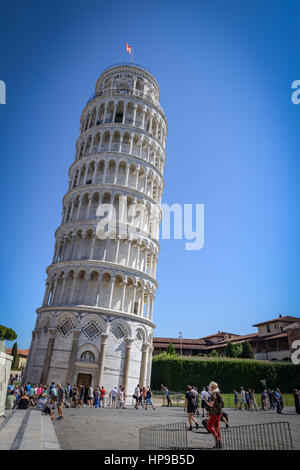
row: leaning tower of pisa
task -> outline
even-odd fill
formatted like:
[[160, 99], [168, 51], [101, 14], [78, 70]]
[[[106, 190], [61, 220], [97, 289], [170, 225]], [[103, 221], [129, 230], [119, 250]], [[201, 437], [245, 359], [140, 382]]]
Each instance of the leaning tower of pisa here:
[[[152, 75], [143, 67], [132, 64], [118, 64], [105, 69], [96, 83], [95, 92], [82, 111], [80, 133], [77, 141], [75, 158], [69, 170], [69, 186], [62, 203], [63, 208], [61, 224], [55, 232], [55, 245], [52, 263], [47, 269], [46, 287], [42, 305], [38, 310], [24, 380], [47, 385], [53, 381], [63, 383], [103, 386], [108, 390], [122, 384], [130, 395], [138, 382], [142, 386], [150, 385], [152, 355], [153, 321], [153, 307], [157, 286], [156, 271], [159, 249], [157, 231], [151, 221], [160, 215], [159, 206], [164, 185], [163, 173], [167, 130], [167, 121], [159, 103], [160, 93], [158, 84]], [[99, 229], [99, 207], [104, 204], [110, 204], [114, 209], [104, 230]], [[149, 217], [139, 217], [145, 212]]]

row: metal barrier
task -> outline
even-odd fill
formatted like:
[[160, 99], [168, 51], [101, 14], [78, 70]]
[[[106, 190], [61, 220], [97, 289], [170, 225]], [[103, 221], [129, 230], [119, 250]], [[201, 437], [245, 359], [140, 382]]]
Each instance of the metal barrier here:
[[220, 430], [221, 431], [222, 447], [223, 450], [292, 450], [293, 448], [289, 422], [275, 422], [262, 424], [236, 426]]
[[174, 423], [176, 424], [157, 425], [145, 428], [139, 428], [139, 450], [184, 450], [188, 449], [187, 436], [187, 430], [186, 423]]

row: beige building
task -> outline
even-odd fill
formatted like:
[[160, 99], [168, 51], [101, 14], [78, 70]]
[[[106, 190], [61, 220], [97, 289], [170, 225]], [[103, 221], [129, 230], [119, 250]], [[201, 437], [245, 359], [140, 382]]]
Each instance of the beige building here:
[[[28, 356], [29, 350], [27, 349], [23, 350], [19, 349], [17, 349], [17, 369], [23, 371], [25, 368]], [[6, 353], [10, 355], [12, 354], [12, 348], [10, 348], [6, 350]]]
[[255, 359], [263, 360], [282, 361], [290, 361], [293, 350], [292, 343], [295, 339], [300, 339], [300, 317], [286, 316], [279, 315], [277, 318], [264, 322], [253, 325], [253, 327], [257, 327], [258, 332], [245, 335], [238, 335], [233, 333], [221, 332], [197, 339], [163, 338], [154, 337], [153, 343], [154, 347], [154, 356], [166, 350], [169, 343], [172, 343], [176, 351], [180, 354], [190, 356], [210, 354], [212, 350], [216, 350], [220, 356], [225, 356], [226, 348], [229, 341], [234, 344], [249, 342], [252, 348]]

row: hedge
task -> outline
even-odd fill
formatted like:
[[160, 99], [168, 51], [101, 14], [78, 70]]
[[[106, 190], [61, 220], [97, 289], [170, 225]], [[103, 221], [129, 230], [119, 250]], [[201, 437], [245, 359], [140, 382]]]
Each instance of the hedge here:
[[207, 385], [213, 380], [217, 382], [222, 392], [229, 393], [234, 389], [239, 390], [242, 385], [245, 388], [254, 388], [258, 393], [263, 388], [261, 380], [266, 379], [267, 387], [273, 389], [279, 387], [282, 393], [290, 393], [295, 388], [300, 388], [300, 365], [295, 365], [291, 363], [277, 362], [279, 363], [246, 359], [204, 358], [192, 358], [168, 356], [167, 354], [163, 353], [153, 357], [152, 364], [152, 368], [151, 387], [155, 390], [159, 390], [162, 384], [168, 386], [169, 390], [176, 392], [181, 392], [185, 390], [187, 384], [195, 386], [199, 389]]

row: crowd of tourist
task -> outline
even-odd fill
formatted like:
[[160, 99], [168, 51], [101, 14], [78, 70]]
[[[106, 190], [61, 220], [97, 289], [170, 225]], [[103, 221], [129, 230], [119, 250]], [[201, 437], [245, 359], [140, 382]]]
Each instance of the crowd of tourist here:
[[[11, 378], [8, 387], [8, 392], [6, 404], [6, 408], [26, 409], [30, 407], [34, 407], [44, 413], [54, 417], [54, 410], [58, 411], [58, 419], [63, 419], [63, 408], [92, 407], [99, 408], [112, 407], [125, 409], [126, 394], [124, 386], [115, 387], [108, 394], [103, 386], [94, 388], [92, 386], [86, 387], [82, 384], [78, 386], [69, 384], [65, 386], [53, 382], [50, 387], [28, 383], [24, 385], [15, 385], [15, 379]], [[217, 383], [212, 381], [207, 388], [203, 387], [199, 394], [197, 387], [188, 385], [185, 396], [184, 410], [188, 415], [189, 430], [193, 430], [193, 423], [198, 430], [199, 426], [196, 417], [203, 416], [202, 424], [215, 439], [215, 448], [221, 448], [220, 422], [224, 422], [225, 426], [229, 428], [228, 415], [224, 410], [224, 402]], [[234, 410], [261, 411], [275, 410], [282, 414], [283, 404], [283, 398], [279, 388], [274, 390], [268, 389], [263, 390], [260, 395], [260, 409], [257, 404], [255, 390], [251, 388], [247, 389], [241, 386], [239, 392], [233, 389]], [[140, 407], [147, 411], [149, 405], [154, 409], [151, 388], [137, 385], [132, 396], [132, 404], [137, 411]], [[293, 394], [295, 405], [296, 413], [300, 414], [300, 391], [295, 389]], [[167, 406], [173, 406], [168, 387], [161, 384], [161, 389], [167, 398]]]
[[[220, 421], [224, 422], [226, 427], [229, 427], [228, 414], [223, 411], [224, 403], [221, 393], [216, 382], [211, 382], [207, 389], [204, 386], [200, 394], [195, 386], [188, 385], [186, 390], [184, 411], [187, 411], [188, 417], [189, 430], [193, 430], [193, 423], [196, 429], [200, 427], [195, 417], [200, 416], [200, 408], [202, 412], [203, 419], [202, 424], [213, 436], [215, 440], [215, 448], [221, 448]], [[234, 404], [235, 410], [242, 410], [244, 408], [249, 411], [259, 411], [255, 395], [255, 390], [250, 388], [246, 391], [242, 385], [239, 393], [233, 389]], [[274, 390], [268, 389], [262, 391], [260, 395], [261, 407], [261, 411], [276, 410], [278, 414], [282, 414], [283, 404], [283, 398], [279, 388]], [[296, 413], [300, 415], [300, 391], [296, 388], [293, 393]], [[162, 390], [166, 392], [167, 388], [162, 386]]]
[[234, 402], [235, 408], [240, 410], [244, 407], [245, 410], [252, 411], [256, 410], [257, 411], [261, 410], [264, 411], [272, 410], [276, 410], [280, 415], [284, 406], [283, 402], [283, 398], [279, 388], [274, 389], [276, 390], [267, 389], [263, 390], [260, 395], [260, 403], [261, 407], [259, 408], [257, 404], [255, 394], [255, 390], [250, 388], [246, 390], [241, 386], [239, 398], [237, 390], [233, 390], [234, 398]]
[[[8, 386], [8, 391], [6, 403], [6, 408], [11, 408], [26, 409], [29, 407], [35, 407], [45, 413], [53, 416], [56, 407], [58, 411], [58, 419], [63, 419], [63, 407], [69, 408], [86, 407], [92, 408], [93, 407], [97, 408], [112, 407], [125, 409], [126, 397], [125, 389], [123, 386], [115, 387], [108, 394], [103, 386], [94, 388], [92, 386], [86, 387], [82, 383], [80, 386], [68, 384], [65, 386], [53, 382], [50, 387], [28, 383], [25, 385], [15, 385], [15, 380], [11, 379]], [[152, 391], [150, 387], [144, 387], [140, 389], [139, 384], [135, 387], [133, 398], [134, 409], [141, 407], [147, 411], [149, 405], [154, 409], [152, 397]]]

